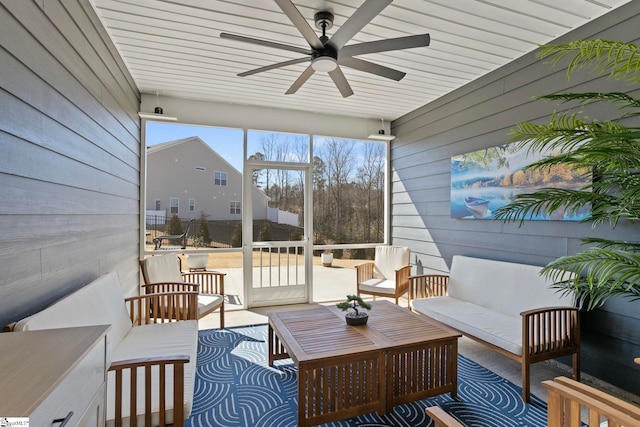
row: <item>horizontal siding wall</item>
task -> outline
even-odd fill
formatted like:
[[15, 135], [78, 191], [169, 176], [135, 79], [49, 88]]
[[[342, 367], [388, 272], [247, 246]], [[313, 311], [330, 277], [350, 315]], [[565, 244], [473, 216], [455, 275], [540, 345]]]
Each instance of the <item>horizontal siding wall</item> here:
[[[392, 133], [396, 135], [391, 151], [392, 173], [392, 243], [411, 246], [414, 272], [447, 272], [453, 255], [457, 254], [538, 265], [544, 265], [553, 259], [582, 250], [579, 238], [586, 235], [640, 241], [640, 230], [637, 225], [620, 224], [614, 232], [605, 225], [592, 230], [591, 224], [557, 221], [529, 221], [523, 226], [488, 220], [463, 220], [450, 218], [450, 166], [451, 156], [508, 143], [510, 131], [518, 121], [547, 121], [551, 112], [562, 107], [540, 101], [533, 101], [531, 97], [557, 91], [630, 91], [628, 84], [597, 77], [585, 71], [575, 73], [568, 82], [564, 66], [552, 67], [530, 54], [435, 101], [392, 122]], [[640, 396], [640, 368], [632, 362], [640, 353], [640, 303], [616, 298], [600, 309], [583, 315], [583, 370]], [[597, 37], [636, 42], [640, 39], [640, 2], [633, 2], [559, 39], [558, 43]], [[590, 116], [602, 118], [610, 111], [587, 110]]]
[[107, 272], [117, 270], [126, 294], [137, 294], [138, 280], [140, 154], [139, 93], [88, 0], [5, 0], [0, 3], [0, 149], [0, 281], [0, 324], [5, 324], [40, 310], [52, 302]]

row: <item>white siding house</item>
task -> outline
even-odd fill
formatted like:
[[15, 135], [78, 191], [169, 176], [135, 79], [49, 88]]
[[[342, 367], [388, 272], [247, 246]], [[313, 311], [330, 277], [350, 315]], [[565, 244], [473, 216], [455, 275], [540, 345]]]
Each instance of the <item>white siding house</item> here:
[[[197, 136], [193, 136], [152, 146], [147, 148], [147, 171], [146, 204], [147, 214], [156, 215], [164, 214], [169, 218], [174, 212], [182, 219], [198, 218], [203, 211], [209, 220], [242, 220], [242, 174], [208, 145]], [[266, 220], [268, 197], [259, 189], [253, 186], [253, 220]]]

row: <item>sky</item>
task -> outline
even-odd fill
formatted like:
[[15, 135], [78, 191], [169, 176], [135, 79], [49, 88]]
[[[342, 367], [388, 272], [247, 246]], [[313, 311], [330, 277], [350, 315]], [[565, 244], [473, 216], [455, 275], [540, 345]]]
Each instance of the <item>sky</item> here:
[[[146, 135], [146, 145], [150, 146], [166, 142], [189, 137], [197, 136], [201, 139], [239, 171], [243, 172], [243, 129], [214, 127], [162, 122], [147, 122]], [[261, 143], [260, 138], [269, 132], [248, 131], [248, 155], [261, 151]], [[314, 140], [314, 147], [320, 148], [325, 138], [317, 137]], [[358, 164], [363, 160], [358, 158], [357, 162]], [[357, 144], [356, 147], [361, 147], [361, 144]], [[359, 151], [356, 155], [362, 155]]]
[[243, 143], [243, 131], [239, 129], [187, 125], [171, 123], [147, 122], [146, 137], [146, 145], [150, 146], [166, 142], [193, 136], [197, 136], [209, 145], [239, 171], [242, 171], [243, 157], [242, 151]]

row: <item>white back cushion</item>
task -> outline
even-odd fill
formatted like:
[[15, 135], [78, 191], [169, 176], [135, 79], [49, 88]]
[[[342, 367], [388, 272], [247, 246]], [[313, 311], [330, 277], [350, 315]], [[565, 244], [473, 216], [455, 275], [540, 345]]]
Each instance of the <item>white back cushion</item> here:
[[61, 328], [78, 326], [101, 325], [112, 325], [107, 334], [107, 355], [109, 364], [112, 351], [122, 340], [132, 327], [132, 323], [128, 314], [118, 276], [115, 271], [102, 276], [80, 289], [58, 301], [40, 312], [21, 320], [16, 324], [15, 331], [22, 331]]
[[374, 271], [374, 277], [380, 279], [395, 280], [395, 270], [407, 265], [409, 265], [410, 257], [410, 250], [408, 247], [390, 246], [377, 246], [375, 250], [375, 255], [374, 262], [375, 266]]
[[148, 283], [171, 282], [182, 282], [184, 281], [181, 274], [179, 266], [178, 257], [176, 254], [167, 254], [163, 255], [158, 255], [150, 257], [144, 260], [144, 267], [147, 277]]
[[553, 282], [538, 274], [543, 267], [530, 265], [482, 259], [456, 255], [452, 261], [448, 290], [449, 296], [494, 310], [507, 315], [519, 316], [521, 312], [536, 308], [555, 306], [573, 306], [573, 299], [571, 295], [566, 296], [551, 288]]

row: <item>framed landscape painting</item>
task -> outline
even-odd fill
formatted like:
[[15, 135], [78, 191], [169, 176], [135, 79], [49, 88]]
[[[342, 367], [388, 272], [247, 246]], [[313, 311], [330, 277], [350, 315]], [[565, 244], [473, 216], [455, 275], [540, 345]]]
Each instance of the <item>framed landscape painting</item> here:
[[[542, 188], [580, 189], [591, 180], [591, 175], [583, 170], [577, 170], [564, 165], [559, 165], [545, 170], [525, 171], [526, 166], [549, 155], [545, 153], [528, 153], [526, 147], [518, 151], [515, 144], [506, 144], [464, 154], [453, 156], [451, 160], [451, 193], [450, 210], [452, 218], [467, 219], [493, 219], [493, 211], [511, 202], [517, 194], [534, 192]], [[534, 220], [563, 220], [578, 221], [589, 215], [589, 206], [581, 210], [572, 214], [561, 210], [550, 212], [543, 212], [538, 215], [524, 218]]]

